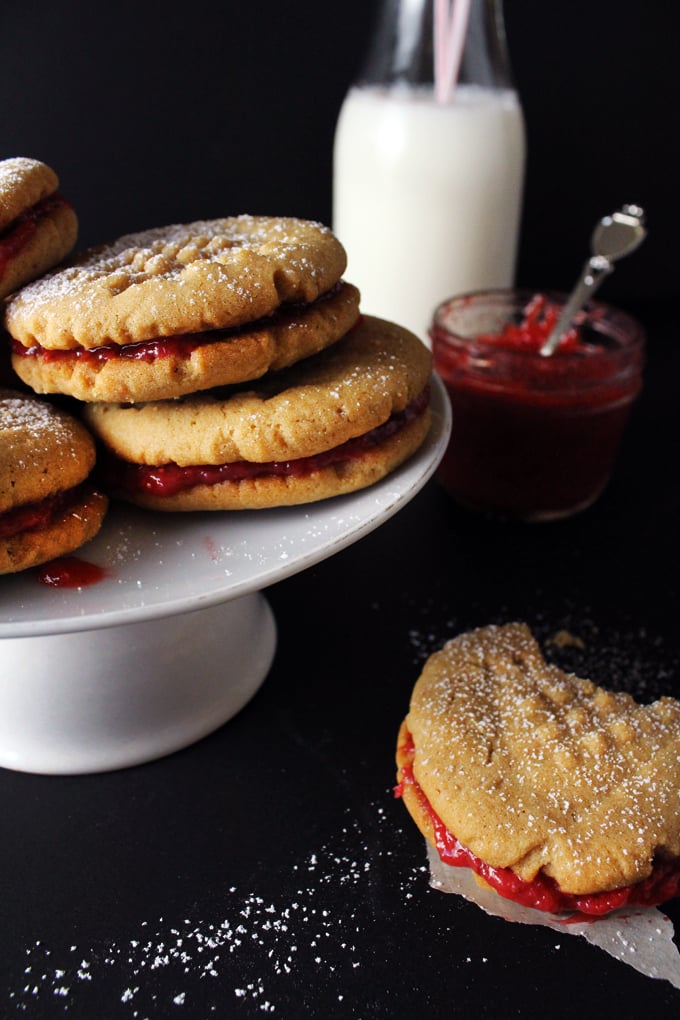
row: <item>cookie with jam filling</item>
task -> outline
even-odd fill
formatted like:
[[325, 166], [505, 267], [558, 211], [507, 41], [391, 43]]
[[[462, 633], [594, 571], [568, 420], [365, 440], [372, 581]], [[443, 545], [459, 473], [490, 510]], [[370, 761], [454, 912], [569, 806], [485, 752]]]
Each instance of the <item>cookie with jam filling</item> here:
[[89, 480], [95, 461], [95, 444], [87, 429], [77, 419], [47, 402], [14, 390], [0, 389], [0, 574], [15, 573], [75, 551], [99, 531], [108, 507], [108, 498]]
[[36, 392], [66, 394], [83, 401], [128, 402], [173, 399], [190, 393], [253, 379], [309, 356], [339, 340], [358, 319], [359, 292], [340, 278], [346, 266], [345, 250], [329, 229], [319, 223], [293, 218], [245, 215], [169, 226], [123, 236], [112, 243], [83, 253], [67, 266], [20, 290], [7, 305], [5, 322], [12, 339], [12, 364], [17, 375]]
[[447, 865], [467, 867], [501, 895], [524, 905], [552, 912], [566, 911], [597, 916], [629, 904], [657, 904], [677, 895], [680, 888], [680, 701], [668, 696], [642, 706], [626, 693], [614, 693], [547, 663], [528, 627], [517, 623], [480, 628], [455, 638], [429, 658], [413, 690], [409, 711], [400, 729], [397, 745], [398, 792], [419, 828]]
[[102, 481], [109, 493], [150, 509], [166, 511], [255, 509], [312, 502], [367, 487], [397, 468], [421, 445], [430, 427], [429, 392], [431, 353], [417, 337], [397, 325], [366, 315], [343, 338], [330, 347], [280, 372], [270, 372], [254, 382], [170, 401], [159, 401], [142, 404], [94, 403], [84, 406], [85, 421], [102, 445]]
[[58, 191], [59, 180], [52, 168], [39, 160], [23, 157], [15, 157], [0, 161], [0, 299], [57, 265], [70, 253], [76, 242], [78, 230], [78, 220], [72, 204]]

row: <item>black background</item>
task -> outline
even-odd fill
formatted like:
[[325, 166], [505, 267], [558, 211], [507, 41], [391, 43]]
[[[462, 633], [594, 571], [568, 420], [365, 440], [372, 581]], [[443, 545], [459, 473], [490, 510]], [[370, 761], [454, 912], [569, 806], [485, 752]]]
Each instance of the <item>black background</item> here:
[[[585, 638], [585, 651], [564, 659], [565, 667], [642, 696], [680, 695], [678, 530], [677, 297], [678, 16], [673, 2], [507, 0], [506, 11], [511, 53], [527, 121], [529, 160], [519, 282], [565, 288], [579, 271], [595, 219], [626, 201], [638, 202], [649, 211], [650, 237], [604, 286], [638, 313], [650, 332], [648, 376], [611, 486], [590, 512], [553, 526], [529, 529], [469, 516], [455, 509], [434, 482], [374, 535], [266, 592], [280, 627], [276, 661], [260, 692], [232, 722], [191, 748], [145, 766], [95, 777], [41, 777], [0, 770], [0, 1016], [53, 1020], [260, 1018], [267, 1002], [285, 1019], [534, 1018], [676, 1016], [680, 991], [643, 977], [577, 938], [491, 919], [473, 905], [428, 889], [422, 838], [391, 793], [395, 736], [426, 653], [465, 627], [524, 618], [542, 639], [564, 627]], [[0, 156], [33, 155], [53, 164], [80, 215], [82, 245], [104, 241], [123, 232], [206, 216], [251, 212], [330, 218], [332, 142], [337, 111], [362, 57], [374, 6], [362, 0], [333, 5], [277, 2], [55, 3], [4, 0], [0, 17]], [[667, 910], [679, 930], [677, 900]]]
[[[31, 155], [53, 164], [81, 217], [80, 245], [103, 242], [124, 232], [197, 218], [248, 212], [307, 216], [330, 223], [332, 142], [338, 110], [361, 62], [374, 19], [375, 1], [351, 0], [335, 3], [216, 0], [154, 3], [123, 0], [108, 6], [73, 0], [57, 3], [4, 0], [0, 24], [0, 156]], [[633, 259], [622, 263], [605, 286], [607, 297], [673, 296], [679, 291], [675, 246], [680, 227], [677, 205], [679, 67], [677, 4], [663, 0], [507, 0], [505, 10], [512, 64], [525, 113], [529, 148], [524, 223], [519, 266], [519, 281], [531, 287], [568, 288], [580, 269], [595, 220], [629, 201], [645, 206], [651, 235]]]

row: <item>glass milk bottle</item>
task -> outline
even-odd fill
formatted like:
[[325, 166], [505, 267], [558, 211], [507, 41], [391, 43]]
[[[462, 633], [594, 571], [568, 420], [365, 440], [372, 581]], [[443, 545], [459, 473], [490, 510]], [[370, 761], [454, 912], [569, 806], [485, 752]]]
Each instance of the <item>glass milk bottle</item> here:
[[524, 123], [520, 103], [511, 79], [503, 23], [502, 0], [414, 0], [384, 0], [372, 44], [362, 74], [345, 98], [337, 123], [334, 149], [333, 228], [348, 252], [347, 278], [361, 289], [363, 311], [397, 322], [427, 341], [427, 331], [435, 306], [450, 296], [476, 290], [511, 286], [514, 280], [525, 163]]

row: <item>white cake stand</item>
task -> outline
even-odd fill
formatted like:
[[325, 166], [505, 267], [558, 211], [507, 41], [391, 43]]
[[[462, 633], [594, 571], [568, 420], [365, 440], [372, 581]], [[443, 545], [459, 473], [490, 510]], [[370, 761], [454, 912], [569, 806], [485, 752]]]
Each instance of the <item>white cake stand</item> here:
[[300, 507], [224, 514], [157, 514], [118, 505], [112, 508], [100, 534], [78, 552], [79, 557], [106, 569], [105, 579], [82, 589], [54, 589], [40, 583], [37, 570], [0, 578], [0, 766], [31, 772], [61, 774], [105, 771], [149, 761], [191, 744], [227, 721], [255, 694], [270, 668], [276, 645], [275, 621], [261, 590], [328, 557], [372, 531], [403, 507], [429, 480], [444, 453], [450, 430], [450, 410], [443, 386], [433, 378], [433, 423], [427, 441], [410, 461], [381, 482], [358, 493]]

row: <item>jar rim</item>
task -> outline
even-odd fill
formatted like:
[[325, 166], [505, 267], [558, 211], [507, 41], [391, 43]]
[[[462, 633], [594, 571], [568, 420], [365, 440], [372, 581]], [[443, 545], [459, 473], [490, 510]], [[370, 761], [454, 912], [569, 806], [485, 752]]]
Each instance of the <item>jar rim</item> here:
[[[540, 354], [540, 338], [535, 346], [504, 344], [496, 339], [511, 319], [506, 313], [521, 314], [538, 293], [520, 288], [505, 288], [460, 294], [443, 302], [436, 308], [430, 332], [434, 367], [445, 381], [463, 383], [499, 393], [532, 395], [532, 399], [577, 402], [630, 399], [639, 392], [644, 364], [645, 333], [640, 323], [630, 315], [609, 304], [597, 301], [589, 302], [577, 323], [587, 334], [576, 347], [559, 350], [548, 358]], [[469, 314], [471, 333], [455, 332], [446, 318], [457, 311]], [[567, 296], [559, 292], [540, 292], [541, 297], [563, 304]]]
[[[453, 343], [459, 342], [467, 347], [487, 352], [494, 351], [514, 359], [542, 358], [538, 350], [511, 348], [479, 339], [478, 331], [467, 334], [460, 330], [453, 329], [445, 320], [445, 316], [457, 310], [463, 311], [467, 308], [472, 311], [488, 306], [489, 311], [507, 306], [508, 311], [520, 311], [539, 295], [559, 306], [564, 306], [568, 297], [567, 292], [532, 290], [528, 288], [491, 288], [451, 296], [440, 303], [434, 310], [430, 332], [433, 342], [435, 329], [441, 332], [445, 341]], [[630, 313], [608, 302], [589, 300], [573, 320], [580, 326], [586, 325], [616, 341], [618, 346], [603, 351], [613, 358], [623, 353], [634, 358], [637, 352], [641, 355], [645, 342], [645, 330], [641, 323]], [[583, 355], [575, 351], [561, 351], [558, 356], [562, 365], [569, 361], [581, 361]]]

